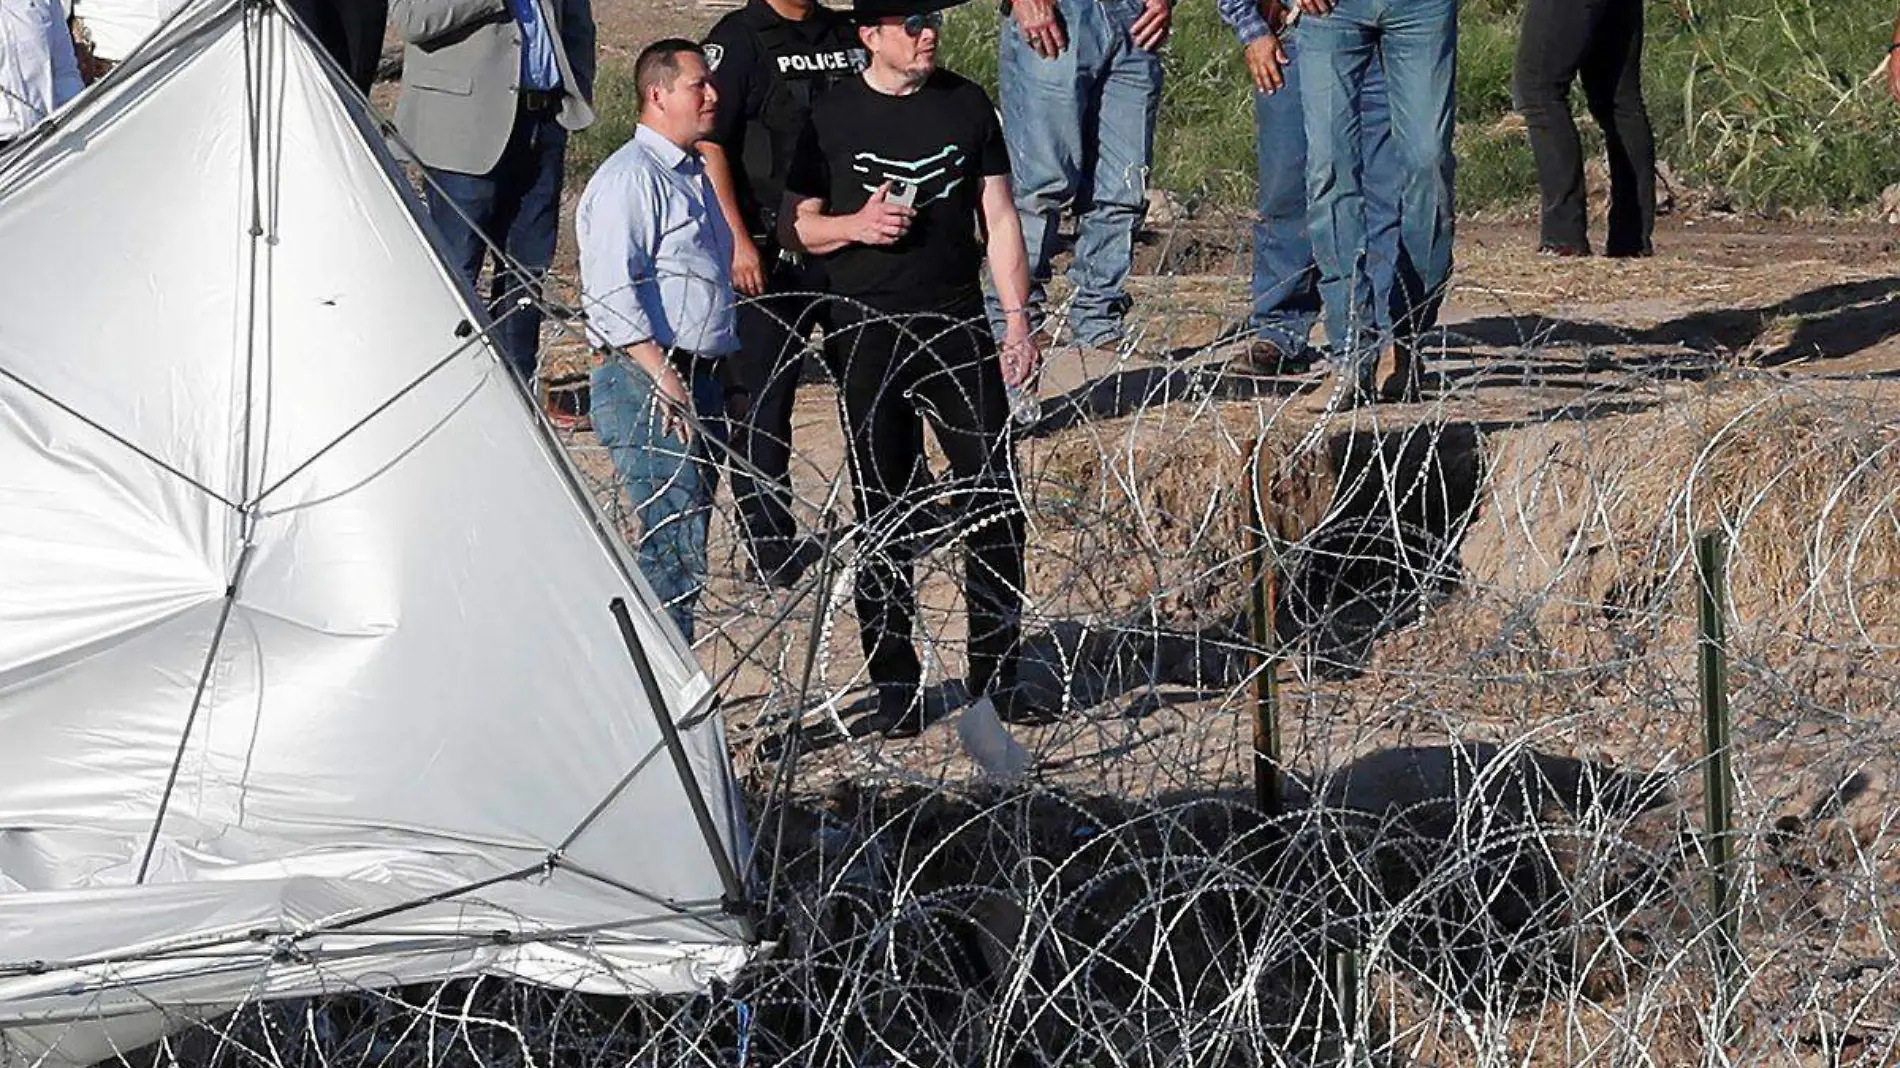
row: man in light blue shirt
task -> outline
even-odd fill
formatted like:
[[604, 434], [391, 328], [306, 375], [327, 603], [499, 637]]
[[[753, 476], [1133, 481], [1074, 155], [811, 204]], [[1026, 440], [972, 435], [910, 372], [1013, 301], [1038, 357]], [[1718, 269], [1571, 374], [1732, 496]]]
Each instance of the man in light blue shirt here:
[[722, 360], [738, 347], [731, 276], [733, 239], [695, 145], [712, 133], [717, 97], [701, 47], [681, 38], [648, 45], [636, 61], [635, 78], [643, 105], [634, 138], [608, 158], [589, 182], [577, 209], [582, 298], [597, 359], [591, 382], [591, 417], [640, 520], [639, 562], [644, 577], [689, 642], [693, 635], [693, 609], [706, 577], [706, 543], [717, 470], [712, 450], [726, 441], [725, 393], [718, 373]]

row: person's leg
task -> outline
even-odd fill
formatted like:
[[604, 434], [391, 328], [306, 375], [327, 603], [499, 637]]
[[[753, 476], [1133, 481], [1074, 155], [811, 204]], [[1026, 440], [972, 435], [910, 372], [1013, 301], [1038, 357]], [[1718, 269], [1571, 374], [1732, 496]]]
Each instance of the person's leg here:
[[338, 60], [360, 90], [367, 93], [373, 84], [380, 61], [384, 30], [388, 20], [388, 0], [336, 0], [339, 9], [337, 18], [343, 52]]
[[924, 463], [919, 416], [905, 392], [903, 356], [915, 347], [915, 341], [897, 321], [872, 315], [863, 318], [841, 315], [839, 327], [827, 341], [842, 372], [841, 395], [849, 441], [849, 456], [859, 523], [859, 557], [855, 596], [861, 639], [871, 680], [877, 686], [881, 712], [902, 712], [916, 699], [923, 672], [912, 643], [916, 604], [913, 539], [908, 536], [907, 514], [916, 505], [911, 496]]
[[1002, 693], [1015, 689], [1023, 596], [1025, 523], [1020, 496], [1015, 485], [1011, 442], [1007, 432], [1008, 404], [994, 341], [970, 320], [933, 317], [917, 325], [924, 371], [916, 378], [915, 391], [949, 463], [950, 477], [946, 485], [952, 492], [959, 528], [965, 532], [965, 592], [968, 615], [968, 683], [972, 694]]
[[491, 280], [491, 312], [499, 322], [498, 334], [513, 371], [525, 382], [532, 381], [536, 370], [542, 319], [541, 286], [556, 249], [567, 134], [550, 111], [518, 120], [516, 137], [512, 138], [497, 168], [498, 188], [491, 232], [521, 271], [495, 271]]
[[1296, 31], [1301, 55], [1300, 95], [1307, 139], [1306, 175], [1310, 230], [1327, 333], [1335, 360], [1348, 369], [1369, 361], [1378, 343], [1378, 320], [1366, 266], [1367, 225], [1362, 182], [1363, 129], [1359, 102], [1367, 68], [1377, 48], [1374, 0], [1342, 0], [1329, 15], [1302, 18]]
[[1410, 0], [1390, 8], [1381, 37], [1393, 141], [1402, 178], [1400, 251], [1394, 286], [1400, 293], [1393, 324], [1394, 335], [1407, 342], [1433, 327], [1451, 274], [1455, 225], [1455, 159], [1453, 149], [1456, 109], [1457, 0]]
[[1395, 312], [1396, 271], [1399, 258], [1401, 227], [1400, 217], [1401, 175], [1391, 136], [1390, 111], [1383, 59], [1375, 54], [1362, 85], [1360, 108], [1362, 131], [1363, 191], [1367, 238], [1367, 271], [1375, 312], [1383, 316], [1378, 323], [1382, 334], [1391, 334]]
[[483, 235], [490, 231], [496, 192], [496, 183], [492, 174], [473, 175], [431, 168], [427, 170], [423, 193], [430, 220], [438, 235], [447, 259], [466, 285], [470, 298], [479, 303], [479, 277], [489, 249]]
[[741, 351], [732, 356], [729, 381], [745, 390], [746, 413], [734, 427], [733, 446], [737, 461], [732, 474], [733, 491], [749, 552], [758, 571], [769, 582], [783, 586], [797, 581], [801, 567], [793, 563], [799, 530], [791, 509], [789, 478], [793, 410], [807, 340], [822, 297], [786, 263], [772, 270], [765, 295], [740, 302], [736, 318]]
[[1656, 203], [1654, 139], [1642, 91], [1643, 3], [1639, 0], [1608, 0], [1581, 68], [1581, 79], [1592, 115], [1604, 132], [1608, 156], [1611, 191], [1605, 254], [1612, 256], [1643, 256], [1651, 253]]
[[1146, 193], [1164, 74], [1159, 53], [1135, 48], [1127, 31], [1144, 7], [1138, 0], [1093, 0], [1106, 24], [1107, 47], [1102, 70], [1096, 83], [1092, 122], [1085, 122], [1092, 158], [1084, 183], [1084, 197], [1078, 221], [1078, 239], [1070, 275], [1076, 287], [1070, 313], [1075, 338], [1086, 344], [1108, 347], [1120, 340], [1129, 303], [1125, 285], [1132, 268], [1135, 240], [1147, 210]]
[[1524, 119], [1536, 167], [1541, 199], [1540, 246], [1553, 251], [1571, 253], [1588, 252], [1587, 207], [1579, 137], [1567, 99], [1597, 8], [1593, 0], [1527, 0], [1515, 63], [1513, 86], [1517, 107]]
[[[1021, 220], [1030, 267], [1032, 323], [1040, 328], [1045, 314], [1046, 286], [1056, 249], [1061, 213], [1078, 197], [1084, 178], [1084, 166], [1091, 149], [1083, 132], [1104, 34], [1096, 0], [1061, 0], [1060, 9], [1071, 45], [1054, 58], [1043, 58], [1032, 49], [1011, 17], [1001, 19], [999, 54], [999, 104], [1011, 165], [1012, 189]], [[991, 296], [989, 312], [993, 329], [1002, 336], [1002, 311]]]
[[1284, 44], [1292, 62], [1284, 68], [1286, 84], [1274, 94], [1254, 93], [1258, 171], [1257, 219], [1253, 229], [1252, 307], [1249, 324], [1257, 340], [1270, 343], [1289, 357], [1300, 357], [1308, 348], [1312, 326], [1320, 311], [1318, 272], [1308, 231], [1308, 203], [1305, 171], [1307, 144], [1299, 86], [1298, 33], [1288, 35]]
[[[593, 427], [609, 455], [641, 527], [636, 551], [641, 573], [655, 596], [690, 643], [693, 636], [693, 609], [706, 576], [706, 538], [711, 492], [701, 461], [706, 443], [690, 444], [667, 430], [654, 403], [654, 383], [643, 370], [618, 357], [593, 370], [590, 380]], [[695, 405], [702, 390], [695, 382]]]

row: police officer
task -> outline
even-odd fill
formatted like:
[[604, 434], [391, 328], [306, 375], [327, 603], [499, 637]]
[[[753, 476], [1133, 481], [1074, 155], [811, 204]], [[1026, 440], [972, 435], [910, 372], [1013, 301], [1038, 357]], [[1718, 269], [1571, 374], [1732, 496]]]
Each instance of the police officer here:
[[708, 173], [734, 236], [733, 284], [743, 298], [738, 311], [739, 354], [728, 362], [729, 409], [735, 416], [732, 450], [738, 459], [732, 482], [752, 560], [767, 584], [790, 587], [823, 552], [818, 543], [798, 535], [788, 483], [791, 420], [805, 339], [825, 318], [822, 292], [828, 288], [821, 264], [782, 249], [775, 235], [787, 169], [813, 101], [837, 81], [855, 77], [869, 61], [850, 19], [811, 0], [749, 0], [744, 7], [721, 18], [703, 44], [720, 99], [714, 135], [701, 145]]

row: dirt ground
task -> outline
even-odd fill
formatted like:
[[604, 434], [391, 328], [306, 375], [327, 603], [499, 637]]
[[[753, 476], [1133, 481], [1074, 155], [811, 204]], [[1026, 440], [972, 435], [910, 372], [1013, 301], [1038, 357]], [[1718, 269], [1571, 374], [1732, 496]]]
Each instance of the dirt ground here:
[[[1049, 418], [1019, 449], [1031, 514], [1031, 630], [1059, 653], [1104, 624], [1144, 615], [1147, 629], [1207, 629], [1238, 602], [1238, 590], [1188, 592], [1210, 574], [1231, 582], [1242, 549], [1233, 512], [1251, 441], [1264, 435], [1296, 448], [1350, 426], [1456, 425], [1477, 428], [1496, 471], [1520, 481], [1486, 488], [1487, 516], [1463, 554], [1490, 595], [1585, 581], [1529, 531], [1513, 531], [1499, 518], [1510, 508], [1582, 531], [1591, 507], [1606, 515], [1653, 491], [1630, 520], [1647, 524], [1675, 508], [1668, 485], [1647, 485], [1644, 460], [1708, 430], [1700, 422], [1732, 396], [1789, 390], [1807, 399], [1860, 405], [1873, 426], [1886, 426], [1900, 394], [1900, 231], [1881, 222], [1788, 223], [1715, 215], [1665, 217], [1652, 260], [1552, 259], [1535, 255], [1535, 227], [1521, 221], [1460, 223], [1455, 280], [1430, 357], [1427, 402], [1355, 417], [1319, 415], [1324, 384], [1245, 381], [1223, 368], [1247, 309], [1248, 219], [1238, 213], [1188, 216], [1169, 209], [1152, 214], [1138, 254], [1132, 345], [1113, 353], [1057, 345], [1048, 354], [1041, 392]], [[866, 698], [846, 572], [784, 593], [745, 580], [743, 557], [723, 516], [715, 523], [713, 581], [701, 606], [703, 660], [724, 686], [737, 749], [752, 774], [770, 774], [783, 717], [798, 710], [813, 728], [847, 726]], [[1139, 796], [1191, 784], [1243, 783], [1249, 771], [1240, 692], [1147, 685], [1053, 727], [1017, 731], [1047, 777]], [[816, 529], [851, 522], [835, 391], [819, 380], [802, 389], [794, 422], [794, 479], [803, 524]], [[973, 771], [952, 726], [944, 722], [913, 741], [858, 740], [811, 755], [798, 776], [813, 791], [841, 777], [955, 780]], [[1289, 672], [1305, 726], [1302, 761], [1323, 765], [1374, 742], [1375, 723], [1357, 722], [1339, 740], [1334, 712], [1418, 701], [1432, 687], [1414, 678], [1392, 693], [1407, 667], [1395, 660], [1382, 681], [1310, 686]], [[701, 34], [724, 9], [675, 0], [595, 0], [603, 63], [626, 59], [659, 36]], [[930, 674], [955, 699], [963, 626], [957, 553], [939, 550], [923, 562], [921, 635]], [[1583, 487], [1597, 499], [1551, 507], [1537, 494], [1570, 455], [1615, 466]], [[569, 324], [551, 330], [550, 371], [580, 371], [587, 359]], [[612, 501], [606, 462], [589, 434], [574, 435], [575, 456]], [[1417, 654], [1415, 638], [1382, 643], [1380, 658]], [[1465, 670], [1439, 652], [1416, 670], [1454, 674]], [[570, 237], [556, 275], [574, 280]], [[1657, 756], [1597, 740], [1635, 760]]]
[[[1616, 465], [1584, 488], [1600, 499], [1570, 501], [1541, 520], [1582, 529], [1590, 508], [1641, 507], [1631, 522], [1656, 522], [1670, 510], [1670, 485], [1638, 486], [1646, 451], [1668, 449], [1727, 390], [1815, 389], [1890, 413], [1900, 396], [1900, 248], [1890, 227], [1860, 224], [1794, 227], [1705, 218], [1665, 226], [1651, 261], [1555, 260], [1534, 255], [1534, 231], [1521, 225], [1467, 225], [1459, 235], [1457, 280], [1445, 311], [1446, 334], [1432, 356], [1427, 402], [1357, 417], [1316, 415], [1321, 381], [1262, 385], [1230, 374], [1219, 339], [1245, 311], [1245, 256], [1231, 244], [1238, 227], [1191, 222], [1152, 234], [1136, 294], [1137, 342], [1119, 354], [1057, 346], [1050, 352], [1041, 395], [1054, 420], [1019, 450], [1031, 511], [1031, 629], [1049, 647], [1134, 613], [1137, 627], [1197, 631], [1238, 602], [1237, 590], [1189, 593], [1199, 574], [1231, 580], [1241, 544], [1232, 512], [1253, 437], [1309, 438], [1378, 420], [1385, 430], [1423, 422], [1478, 427], [1511, 483], [1487, 488], [1489, 517], [1463, 555], [1493, 589], [1519, 593], [1566, 581], [1568, 563], [1537, 562], [1542, 543], [1496, 520], [1508, 509], [1525, 510], [1566, 449]], [[782, 716], [797, 707], [816, 730], [848, 724], [866, 699], [846, 575], [787, 594], [763, 589], [743, 578], [743, 559], [723, 518], [715, 525], [715, 576], [699, 615], [714, 635], [700, 644], [708, 669], [727, 680], [727, 710], [744, 763], [766, 773]], [[1086, 715], [1017, 732], [1049, 777], [1143, 796], [1192, 783], [1243, 783], [1249, 770], [1239, 689], [1160, 685], [1153, 679]], [[851, 520], [834, 390], [818, 381], [801, 390], [794, 430], [800, 520], [815, 528]], [[961, 778], [974, 771], [948, 721], [909, 742], [856, 741], [815, 754], [799, 771], [811, 790], [840, 777]], [[1304, 762], [1329, 764], [1392, 735], [1385, 720], [1326, 725], [1332, 710], [1394, 702], [1393, 680], [1307, 687], [1290, 672], [1307, 725], [1323, 729], [1301, 741]], [[942, 550], [923, 562], [924, 615], [919, 625], [931, 675], [955, 702], [963, 629], [958, 554]], [[586, 434], [575, 437], [576, 456], [606, 486], [605, 461]], [[1455, 674], [1462, 669], [1441, 650], [1418, 670]], [[1195, 241], [1191, 265], [1158, 251]], [[1415, 679], [1403, 684], [1413, 696], [1431, 688]], [[1504, 734], [1514, 714], [1490, 725]]]

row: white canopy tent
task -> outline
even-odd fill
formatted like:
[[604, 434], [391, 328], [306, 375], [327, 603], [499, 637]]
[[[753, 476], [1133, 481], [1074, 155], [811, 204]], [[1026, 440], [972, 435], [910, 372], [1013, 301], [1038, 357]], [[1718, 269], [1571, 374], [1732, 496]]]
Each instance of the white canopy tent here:
[[485, 973], [601, 993], [687, 992], [732, 975], [752, 952], [737, 866], [746, 838], [709, 684], [486, 336], [487, 322], [437, 253], [369, 109], [271, 0], [198, 0], [110, 77], [0, 164], [0, 1056], [84, 1064], [248, 1000]]

